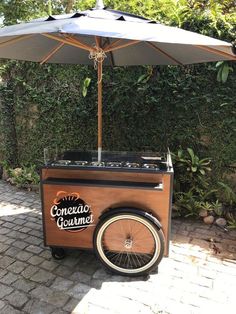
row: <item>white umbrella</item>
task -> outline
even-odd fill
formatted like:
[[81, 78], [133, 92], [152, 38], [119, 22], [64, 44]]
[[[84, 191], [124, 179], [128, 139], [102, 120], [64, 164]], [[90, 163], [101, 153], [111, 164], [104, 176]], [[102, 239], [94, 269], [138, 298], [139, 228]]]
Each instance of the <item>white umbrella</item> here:
[[98, 0], [95, 8], [73, 14], [50, 16], [46, 18], [34, 20], [28, 23], [9, 26], [0, 29], [0, 58], [34, 61], [42, 64], [49, 63], [92, 64], [98, 67], [98, 160], [101, 161], [102, 141], [102, 69], [103, 65], [119, 66], [136, 65], [179, 65], [226, 60], [236, 60], [235, 49], [231, 44], [226, 42], [174, 27], [166, 26], [135, 15], [105, 8], [102, 1]]

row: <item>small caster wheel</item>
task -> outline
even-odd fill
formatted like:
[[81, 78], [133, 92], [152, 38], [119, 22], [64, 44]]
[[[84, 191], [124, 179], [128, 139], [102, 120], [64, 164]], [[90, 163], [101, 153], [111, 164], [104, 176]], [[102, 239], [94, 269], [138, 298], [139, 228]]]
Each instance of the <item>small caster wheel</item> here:
[[57, 260], [61, 260], [65, 258], [66, 254], [64, 249], [62, 248], [51, 248], [51, 253], [53, 258]]

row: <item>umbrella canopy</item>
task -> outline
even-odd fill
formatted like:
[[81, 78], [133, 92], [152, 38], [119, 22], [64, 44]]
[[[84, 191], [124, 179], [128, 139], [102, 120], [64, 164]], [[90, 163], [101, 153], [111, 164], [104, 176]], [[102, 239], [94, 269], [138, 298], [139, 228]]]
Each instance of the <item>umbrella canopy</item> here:
[[232, 50], [232, 45], [226, 42], [174, 27], [167, 26], [130, 14], [117, 11], [99, 7], [73, 14], [49, 16], [48, 18], [34, 20], [28, 23], [10, 26], [0, 29], [0, 58], [6, 58], [39, 62], [82, 64], [90, 64], [94, 62], [89, 59], [86, 50], [91, 50], [95, 49], [96, 42], [93, 36], [97, 36], [102, 38], [101, 46], [106, 54], [104, 65], [113, 65], [117, 66], [132, 65], [147, 65], [168, 64], [178, 65], [223, 60], [236, 60], [236, 57]]
[[95, 8], [90, 10], [82, 11], [72, 14], [50, 16], [46, 18], [37, 19], [27, 23], [10, 26], [0, 29], [0, 58], [32, 61], [42, 63], [95, 64], [98, 68], [98, 144], [99, 160], [101, 160], [102, 138], [102, 65], [116, 66], [139, 65], [180, 65], [223, 60], [236, 60], [235, 49], [231, 44], [226, 42], [174, 27], [169, 27], [135, 15], [105, 8], [102, 1], [98, 0]]

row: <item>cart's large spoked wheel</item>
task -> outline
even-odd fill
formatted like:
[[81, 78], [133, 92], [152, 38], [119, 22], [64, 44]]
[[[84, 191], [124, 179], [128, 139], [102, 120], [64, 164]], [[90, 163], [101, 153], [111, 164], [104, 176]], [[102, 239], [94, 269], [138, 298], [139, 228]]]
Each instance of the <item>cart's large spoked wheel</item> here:
[[162, 231], [149, 219], [140, 215], [131, 213], [123, 213], [121, 214], [114, 214], [101, 221], [97, 226], [94, 236], [94, 248], [100, 260], [111, 270], [124, 275], [142, 275], [147, 273], [158, 265], [163, 256], [164, 248], [164, 236]]

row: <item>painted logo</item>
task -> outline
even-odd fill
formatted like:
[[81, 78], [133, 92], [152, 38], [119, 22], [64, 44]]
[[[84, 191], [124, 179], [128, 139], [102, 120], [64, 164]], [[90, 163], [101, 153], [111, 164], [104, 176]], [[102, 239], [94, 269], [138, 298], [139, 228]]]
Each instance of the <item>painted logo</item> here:
[[68, 193], [64, 191], [59, 191], [56, 196], [53, 203], [54, 203], [50, 210], [50, 214], [52, 218], [56, 223], [58, 228], [62, 230], [68, 230], [66, 231], [76, 232], [84, 230], [90, 226], [94, 226], [93, 221], [94, 223], [94, 218], [90, 206], [83, 201], [78, 193]]

